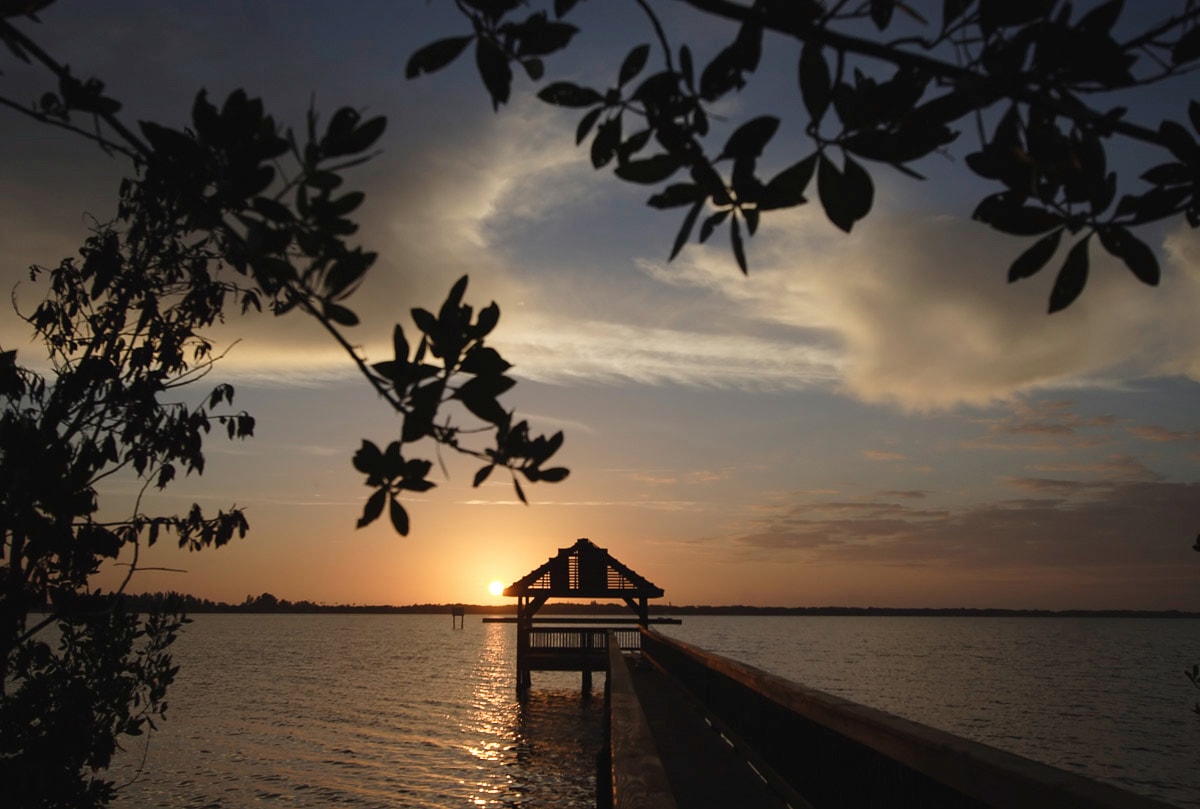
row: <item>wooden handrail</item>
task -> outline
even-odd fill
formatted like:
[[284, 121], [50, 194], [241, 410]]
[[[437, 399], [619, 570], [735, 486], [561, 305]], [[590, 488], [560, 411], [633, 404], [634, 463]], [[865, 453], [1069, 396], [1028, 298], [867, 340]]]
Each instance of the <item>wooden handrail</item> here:
[[801, 794], [817, 806], [855, 807], [904, 798], [944, 806], [990, 809], [1170, 809], [1168, 804], [800, 685], [757, 668], [646, 629], [642, 630], [642, 655], [691, 691], [705, 706], [731, 727]]

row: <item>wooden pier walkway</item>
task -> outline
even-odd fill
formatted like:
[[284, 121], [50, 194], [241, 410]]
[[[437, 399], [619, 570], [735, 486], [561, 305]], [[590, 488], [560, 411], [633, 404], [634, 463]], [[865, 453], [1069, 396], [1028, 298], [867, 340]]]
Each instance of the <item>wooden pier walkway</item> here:
[[742, 663], [702, 650], [647, 629], [642, 631], [640, 654], [623, 653], [615, 639], [609, 646], [609, 672], [605, 684], [610, 736], [598, 766], [598, 806], [607, 809], [702, 809], [709, 807], [745, 807], [749, 809], [908, 809], [1171, 809], [1167, 804], [793, 683]]

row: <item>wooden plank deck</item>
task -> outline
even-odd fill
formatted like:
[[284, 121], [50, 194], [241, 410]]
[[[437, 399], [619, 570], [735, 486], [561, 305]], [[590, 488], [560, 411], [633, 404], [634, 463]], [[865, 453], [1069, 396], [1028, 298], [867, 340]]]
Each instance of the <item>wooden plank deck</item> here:
[[1170, 809], [1168, 804], [793, 683], [761, 670], [647, 630], [643, 635], [641, 656], [654, 665], [630, 666], [631, 679], [677, 807], [684, 809], [724, 806], [836, 809], [874, 809], [878, 807], [929, 807], [939, 809]]

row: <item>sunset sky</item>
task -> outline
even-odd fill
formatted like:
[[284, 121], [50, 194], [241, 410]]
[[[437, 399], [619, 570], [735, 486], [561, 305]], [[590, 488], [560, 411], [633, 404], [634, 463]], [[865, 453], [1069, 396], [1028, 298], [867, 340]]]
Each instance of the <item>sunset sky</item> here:
[[[367, 490], [349, 462], [363, 437], [386, 445], [399, 425], [328, 339], [301, 318], [234, 320], [215, 336], [225, 343], [244, 338], [207, 382], [233, 381], [238, 405], [257, 417], [256, 437], [241, 444], [210, 438], [205, 476], [181, 480], [144, 505], [149, 513], [245, 505], [252, 531], [225, 549], [192, 554], [159, 545], [141, 563], [188, 571], [139, 573], [133, 590], [176, 590], [230, 602], [267, 591], [283, 599], [366, 604], [443, 602], [502, 603], [486, 591], [491, 580], [514, 581], [581, 536], [589, 538], [664, 589], [674, 604], [1199, 609], [1200, 555], [1190, 550], [1200, 522], [1200, 237], [1181, 223], [1147, 233], [1164, 267], [1163, 284], [1152, 290], [1095, 253], [1088, 291], [1065, 313], [1045, 315], [1053, 271], [1009, 286], [1006, 265], [1027, 245], [968, 220], [982, 192], [961, 163], [972, 139], [922, 163], [923, 184], [879, 167], [875, 211], [847, 237], [832, 226], [816, 202], [767, 217], [749, 247], [750, 277], [738, 272], [723, 233], [665, 263], [683, 209], [660, 213], [643, 205], [650, 192], [595, 170], [573, 139], [578, 115], [537, 102], [532, 84], [519, 76], [512, 103], [495, 114], [468, 55], [444, 72], [408, 82], [404, 64], [417, 46], [466, 30], [449, 3], [184, 2], [59, 2], [23, 27], [78, 75], [100, 77], [126, 106], [124, 117], [184, 126], [197, 89], [218, 100], [242, 86], [286, 124], [301, 127], [311, 97], [326, 115], [343, 104], [389, 117], [380, 157], [351, 176], [368, 197], [359, 214], [361, 244], [382, 256], [351, 304], [364, 321], [354, 335], [371, 361], [390, 359], [390, 330], [414, 305], [436, 310], [456, 277], [470, 274], [467, 300], [478, 308], [495, 299], [503, 314], [491, 342], [512, 364], [520, 384], [503, 399], [539, 431], [567, 433], [558, 459], [572, 471], [565, 483], [526, 487], [532, 505], [519, 504], [504, 474], [471, 488], [476, 463], [449, 458], [435, 490], [407, 502], [414, 530], [402, 539], [383, 521], [355, 531]], [[70, 136], [4, 113], [0, 126], [2, 275], [27, 310], [39, 299], [25, 268], [71, 256], [86, 235], [85, 213], [108, 216], [125, 164]], [[593, 1], [578, 8], [582, 33], [567, 56], [549, 60], [549, 75], [607, 87], [629, 47], [653, 39], [634, 2]], [[798, 137], [793, 50], [764, 65], [748, 93], [713, 110], [731, 121], [771, 110], [786, 117], [765, 174], [809, 153]], [[706, 61], [729, 33], [661, 2], [668, 21]], [[0, 94], [36, 99], [51, 83], [5, 54]], [[11, 310], [0, 318], [0, 344], [33, 364], [39, 351]], [[1182, 121], [1195, 79], [1138, 99]], [[109, 491], [113, 514], [130, 507], [132, 488]]]

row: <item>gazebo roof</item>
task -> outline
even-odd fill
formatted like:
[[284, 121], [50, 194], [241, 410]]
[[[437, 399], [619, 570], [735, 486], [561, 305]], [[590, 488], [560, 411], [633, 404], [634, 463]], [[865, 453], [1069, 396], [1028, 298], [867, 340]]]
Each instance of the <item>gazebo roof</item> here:
[[503, 596], [573, 597], [578, 598], [658, 598], [664, 596], [664, 591], [611, 556], [606, 549], [598, 547], [586, 538], [580, 538], [572, 547], [559, 549], [558, 554], [504, 590]]

